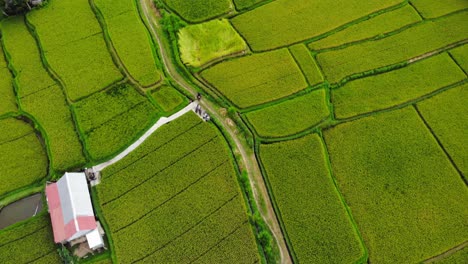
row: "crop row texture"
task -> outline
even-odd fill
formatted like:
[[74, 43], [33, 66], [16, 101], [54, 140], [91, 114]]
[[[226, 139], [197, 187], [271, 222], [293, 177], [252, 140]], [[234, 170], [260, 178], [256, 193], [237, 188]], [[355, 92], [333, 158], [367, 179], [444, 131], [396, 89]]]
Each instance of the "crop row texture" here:
[[102, 30], [87, 0], [78, 0], [76, 1], [52, 1], [45, 7], [28, 13], [27, 18], [28, 22], [33, 26], [38, 37], [48, 63], [56, 72], [64, 82], [70, 99], [74, 101], [100, 90], [124, 78], [114, 63], [104, 41]]
[[287, 49], [281, 49], [274, 51], [261, 53], [235, 59], [218, 64], [202, 72], [201, 76], [220, 91], [236, 106], [243, 108], [261, 104], [290, 95], [307, 87], [307, 83], [298, 66]]

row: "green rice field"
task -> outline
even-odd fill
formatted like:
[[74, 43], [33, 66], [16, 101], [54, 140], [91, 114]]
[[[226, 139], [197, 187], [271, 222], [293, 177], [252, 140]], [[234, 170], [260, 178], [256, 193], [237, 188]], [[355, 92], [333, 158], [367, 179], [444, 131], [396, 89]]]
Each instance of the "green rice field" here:
[[[0, 264], [19, 263], [57, 264], [62, 263], [91, 264], [147, 263], [346, 264], [468, 264], [468, 114], [468, 0], [382, 0], [378, 1], [328, 0], [65, 0], [29, 1], [0, 0], [0, 206], [0, 226], [10, 225], [0, 229]], [[60, 179], [65, 172], [88, 172], [89, 185], [79, 195], [90, 193], [94, 213], [104, 232], [104, 249], [92, 251], [87, 243], [55, 245], [45, 186]], [[36, 194], [42, 195], [43, 209], [29, 218], [9, 224], [27, 211], [13, 203]]]

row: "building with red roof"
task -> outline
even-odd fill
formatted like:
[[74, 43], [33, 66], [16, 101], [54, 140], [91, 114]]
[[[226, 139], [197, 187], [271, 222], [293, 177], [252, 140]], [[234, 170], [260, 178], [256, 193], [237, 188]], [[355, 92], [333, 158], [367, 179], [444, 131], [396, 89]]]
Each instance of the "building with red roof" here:
[[94, 213], [88, 188], [86, 177], [85, 173], [65, 173], [61, 179], [55, 183], [50, 184], [46, 186], [46, 194], [53, 231], [55, 243], [60, 243], [64, 244], [92, 233], [96, 233], [97, 228], [97, 224]]

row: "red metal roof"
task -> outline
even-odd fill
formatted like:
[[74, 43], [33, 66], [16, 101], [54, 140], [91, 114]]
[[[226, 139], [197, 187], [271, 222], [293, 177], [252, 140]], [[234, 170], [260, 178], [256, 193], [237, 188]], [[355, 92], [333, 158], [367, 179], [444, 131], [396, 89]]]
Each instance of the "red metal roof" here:
[[59, 187], [57, 183], [53, 183], [46, 186], [46, 193], [53, 230], [55, 243], [60, 243], [68, 240], [73, 237], [76, 233], [80, 231], [84, 231], [96, 229], [97, 225], [94, 215], [90, 216], [76, 216], [68, 221], [68, 223], [64, 223], [63, 206], [60, 197]]
[[59, 243], [66, 240], [65, 230], [65, 226], [63, 218], [62, 208], [61, 207], [57, 184], [54, 183], [46, 186], [46, 193], [49, 209], [53, 230], [55, 243]]

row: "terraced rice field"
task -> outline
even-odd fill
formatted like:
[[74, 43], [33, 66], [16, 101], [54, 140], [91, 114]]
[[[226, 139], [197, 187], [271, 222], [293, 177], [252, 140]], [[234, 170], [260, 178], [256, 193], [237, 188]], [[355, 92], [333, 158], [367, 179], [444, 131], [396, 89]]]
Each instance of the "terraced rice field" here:
[[122, 79], [122, 74], [114, 63], [105, 43], [102, 30], [88, 2], [84, 0], [76, 1], [52, 1], [44, 8], [28, 13], [27, 18], [28, 23], [34, 28], [35, 33], [48, 64], [60, 77], [63, 81], [69, 96], [71, 100], [77, 100], [96, 92]]
[[[121, 1], [99, 0], [48, 0], [45, 6], [33, 9], [21, 15], [0, 16], [0, 207], [43, 190], [45, 181], [55, 181], [66, 171], [81, 171], [118, 156], [159, 120], [178, 112], [194, 99], [185, 95], [199, 93], [204, 110], [209, 110], [211, 123], [190, 112], [160, 127], [131, 153], [102, 171], [100, 184], [91, 188], [94, 209], [106, 232], [107, 252], [76, 263], [433, 263], [467, 263], [468, 176], [467, 132], [468, 46], [468, 0], [307, 1], [303, 0], [154, 0], [137, 0]], [[53, 241], [49, 215], [44, 211], [34, 217], [0, 230], [0, 263], [62, 263]]]
[[190, 1], [180, 0], [163, 0], [164, 3], [172, 10], [178, 14], [184, 19], [190, 22], [201, 22], [230, 12], [234, 8], [230, 0], [194, 0]]
[[118, 56], [129, 73], [141, 86], [150, 86], [155, 84], [161, 80], [161, 74], [156, 63], [155, 59], [158, 60], [156, 52], [152, 44], [152, 41], [140, 17], [135, 1], [123, 1], [95, 0], [93, 1], [98, 9], [97, 14], [102, 19], [106, 26], [107, 32], [113, 45], [116, 50]]
[[288, 238], [294, 250], [294, 254], [298, 262], [315, 263], [354, 263], [365, 258], [365, 253], [356, 230], [355, 230], [351, 221], [330, 176], [325, 150], [320, 138], [316, 133], [298, 140], [264, 145], [260, 146], [260, 156], [270, 183], [272, 192]]
[[48, 161], [46, 157], [46, 151], [34, 129], [31, 125], [21, 120], [13, 118], [0, 119], [0, 145], [0, 152], [1, 150], [0, 161], [1, 167], [3, 171], [0, 178], [0, 197], [7, 193], [26, 186], [41, 180], [47, 175]]
[[53, 237], [48, 214], [43, 213], [26, 221], [9, 227], [0, 231], [0, 261], [3, 263], [59, 263], [61, 260], [56, 252], [56, 248], [53, 242]]
[[[236, 181], [236, 173], [232, 165], [226, 146], [218, 132], [210, 125], [202, 122], [196, 115], [190, 113], [162, 128], [134, 152], [120, 162], [103, 171], [103, 182], [97, 189], [103, 212], [113, 236], [118, 261], [123, 263], [136, 262], [160, 262], [169, 263], [192, 262], [209, 262], [221, 259], [226, 262], [251, 263], [260, 260], [251, 227], [248, 220], [242, 195]], [[132, 182], [126, 181], [131, 176]]]
[[224, 62], [216, 65], [202, 72], [201, 76], [208, 82], [218, 89], [222, 93], [235, 105], [241, 108], [249, 107], [287, 96], [308, 87], [306, 81], [291, 55], [287, 49], [281, 49], [276, 51], [261, 53]]
[[104, 160], [112, 155], [121, 151], [135, 140], [149, 127], [159, 118], [160, 114], [154, 105], [145, 97], [139, 94], [134, 87], [127, 85], [121, 85], [93, 95], [75, 104], [74, 107], [80, 129], [84, 135], [84, 139], [87, 150], [93, 160]]
[[410, 107], [381, 115], [364, 118], [352, 123], [348, 123], [334, 127], [324, 132], [325, 140], [329, 150], [333, 173], [359, 227], [369, 250], [369, 258], [378, 263], [392, 263], [397, 262], [414, 263], [446, 251], [456, 245], [463, 243], [468, 235], [468, 231], [465, 227], [468, 214], [466, 203], [468, 196], [465, 184], [440, 147], [431, 132], [422, 121], [413, 107]]
[[51, 153], [52, 167], [57, 170], [62, 171], [81, 165], [85, 163], [85, 159], [69, 106], [62, 87], [51, 77], [42, 64], [40, 52], [33, 37], [28, 30], [24, 21], [24, 17], [16, 17], [2, 22], [2, 29], [4, 48], [8, 55], [10, 65], [16, 73], [15, 80], [18, 99], [21, 109], [33, 116], [40, 127], [44, 130], [48, 145]]

